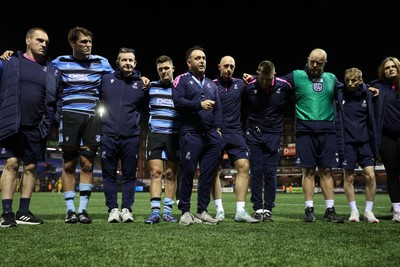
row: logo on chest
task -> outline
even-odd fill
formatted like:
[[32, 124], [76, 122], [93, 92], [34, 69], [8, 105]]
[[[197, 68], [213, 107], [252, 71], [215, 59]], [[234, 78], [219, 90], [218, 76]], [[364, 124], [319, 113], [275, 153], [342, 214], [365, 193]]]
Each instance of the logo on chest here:
[[316, 78], [312, 80], [313, 84], [312, 83], [313, 89], [316, 92], [321, 92], [323, 89], [323, 79], [321, 78]]

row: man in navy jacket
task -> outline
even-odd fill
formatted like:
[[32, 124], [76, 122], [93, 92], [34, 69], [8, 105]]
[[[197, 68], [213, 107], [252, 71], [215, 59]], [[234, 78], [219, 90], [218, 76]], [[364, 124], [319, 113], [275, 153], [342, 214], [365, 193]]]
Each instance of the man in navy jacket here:
[[[120, 48], [117, 60], [117, 68], [114, 73], [104, 75], [102, 78], [102, 86], [100, 91], [100, 95], [104, 108], [101, 120], [100, 153], [105, 196], [109, 214], [108, 223], [122, 222], [133, 222], [132, 207], [134, 200], [136, 181], [136, 170], [138, 162], [141, 112], [147, 110], [148, 104], [148, 91], [143, 89], [140, 71], [134, 70], [136, 65], [135, 50], [128, 48]], [[118, 195], [117, 172], [119, 161], [121, 162], [122, 184], [122, 196], [121, 211], [118, 210]]]
[[[206, 63], [206, 57], [202, 47], [196, 46], [189, 49], [186, 54], [186, 62], [189, 68], [188, 72], [178, 76], [174, 81], [172, 93], [174, 104], [179, 113], [181, 126], [180, 135], [179, 153], [181, 174], [179, 180], [179, 201], [178, 208], [183, 212], [179, 224], [186, 225], [191, 225], [195, 222], [201, 222], [214, 225], [218, 223], [218, 220], [213, 218], [208, 214], [207, 210], [210, 200], [210, 194], [215, 172], [219, 164], [220, 146], [222, 140], [220, 130], [222, 123], [222, 113], [217, 86], [212, 80], [205, 77]], [[190, 201], [193, 185], [193, 181], [196, 169], [199, 164], [200, 171], [197, 189], [198, 194], [197, 211], [197, 215], [195, 218], [190, 212]]]
[[[14, 227], [20, 224], [38, 225], [43, 223], [42, 219], [36, 217], [29, 209], [36, 174], [37, 164], [45, 160], [46, 141], [54, 124], [58, 125], [60, 118], [62, 89], [60, 85], [60, 75], [59, 71], [46, 56], [49, 40], [47, 32], [40, 28], [31, 28], [26, 35], [26, 53], [18, 51], [13, 54], [9, 60], [0, 61], [0, 75], [1, 79], [0, 102], [0, 158], [6, 161], [1, 177], [2, 191], [2, 202], [3, 210], [0, 223], [0, 227]], [[15, 186], [21, 161], [23, 162], [23, 179], [21, 191], [19, 209], [14, 217], [12, 205]]]

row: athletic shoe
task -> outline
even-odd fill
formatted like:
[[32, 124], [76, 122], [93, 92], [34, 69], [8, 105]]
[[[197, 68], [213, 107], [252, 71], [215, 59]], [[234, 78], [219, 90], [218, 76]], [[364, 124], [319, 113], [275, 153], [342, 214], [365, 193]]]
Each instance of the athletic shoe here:
[[161, 221], [161, 217], [160, 217], [159, 213], [152, 212], [149, 216], [144, 222], [146, 224], [150, 224], [159, 223]]
[[268, 210], [264, 210], [263, 217], [263, 221], [266, 222], [273, 222], [274, 220], [272, 216], [272, 212]]
[[314, 208], [312, 207], [306, 207], [305, 210], [305, 214], [303, 220], [305, 222], [315, 222], [316, 218], [315, 219]]
[[17, 225], [17, 223], [14, 216], [14, 213], [10, 212], [6, 212], [8, 213], [3, 213], [1, 216], [0, 223], [0, 227], [16, 227]]
[[391, 221], [393, 222], [400, 223], [400, 211], [394, 211], [393, 214], [393, 219]]
[[360, 221], [359, 216], [360, 218], [359, 211], [357, 210], [352, 210], [350, 215], [349, 220], [351, 222], [358, 222]]
[[336, 214], [335, 209], [334, 207], [330, 207], [332, 208], [327, 208], [325, 214], [323, 218], [325, 221], [337, 223], [343, 223], [344, 221], [342, 217]]
[[364, 216], [364, 220], [369, 223], [379, 223], [379, 220], [375, 217], [373, 212], [371, 211], [365, 211]]
[[177, 219], [170, 213], [164, 213], [164, 214], [162, 218], [164, 222], [175, 223], [177, 222]]
[[75, 212], [71, 210], [68, 210], [65, 220], [65, 224], [66, 223], [74, 224], [78, 222], [78, 220]]
[[179, 224], [184, 225], [193, 225], [194, 223], [194, 217], [189, 211], [183, 213], [180, 219]]
[[258, 209], [254, 214], [253, 218], [259, 221], [262, 221], [263, 219], [263, 215], [264, 211], [262, 209]]
[[121, 218], [120, 213], [118, 209], [119, 208], [114, 208], [110, 211], [108, 219], [108, 223], [119, 223], [121, 222]]
[[77, 214], [78, 219], [78, 223], [79, 222], [83, 224], [88, 224], [92, 223], [92, 219], [90, 218], [88, 212], [87, 214], [86, 210], [82, 210], [82, 212]]
[[216, 219], [220, 222], [223, 222], [225, 218], [225, 214], [223, 210], [221, 211], [217, 211], [215, 218]]
[[130, 223], [128, 222], [133, 222], [134, 220], [134, 218], [132, 214], [129, 210], [130, 209], [124, 208], [123, 208], [120, 214], [122, 221], [123, 222]]
[[42, 224], [43, 224], [43, 220], [39, 218], [36, 218], [33, 213], [29, 211], [26, 213], [21, 213], [18, 211], [17, 211], [15, 219], [17, 224], [37, 225]]
[[207, 224], [214, 225], [218, 224], [219, 221], [211, 216], [205, 211], [203, 211], [200, 215], [199, 212], [196, 216], [198, 219], [202, 221], [202, 223]]
[[259, 221], [259, 220], [252, 217], [250, 215], [247, 211], [243, 211], [239, 213], [236, 213], [235, 218], [235, 222], [241, 222], [254, 223], [258, 223]]

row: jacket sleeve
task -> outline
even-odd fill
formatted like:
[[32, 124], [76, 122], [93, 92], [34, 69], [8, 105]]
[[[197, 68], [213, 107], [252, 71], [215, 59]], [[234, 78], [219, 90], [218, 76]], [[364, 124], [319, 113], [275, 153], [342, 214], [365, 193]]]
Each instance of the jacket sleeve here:
[[176, 109], [180, 112], [196, 112], [201, 110], [201, 100], [199, 101], [196, 97], [192, 96], [189, 88], [186, 88], [184, 78], [185, 74], [179, 76], [175, 79], [173, 83], [172, 94], [173, 101]]

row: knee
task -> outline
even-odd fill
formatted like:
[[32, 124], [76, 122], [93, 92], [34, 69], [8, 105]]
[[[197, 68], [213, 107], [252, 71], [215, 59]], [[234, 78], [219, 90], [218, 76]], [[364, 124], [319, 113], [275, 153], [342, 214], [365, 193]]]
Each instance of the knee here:
[[171, 169], [167, 169], [165, 173], [165, 178], [169, 181], [175, 181], [175, 171], [174, 173]]
[[151, 179], [161, 179], [162, 177], [162, 170], [159, 168], [154, 168], [150, 169], [150, 175]]
[[7, 159], [4, 167], [7, 171], [12, 172], [13, 172], [17, 173], [19, 169], [19, 160], [16, 158], [9, 158], [11, 159]]

